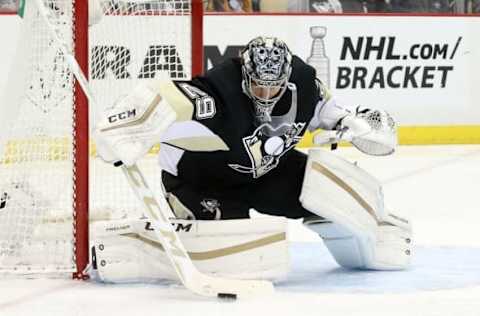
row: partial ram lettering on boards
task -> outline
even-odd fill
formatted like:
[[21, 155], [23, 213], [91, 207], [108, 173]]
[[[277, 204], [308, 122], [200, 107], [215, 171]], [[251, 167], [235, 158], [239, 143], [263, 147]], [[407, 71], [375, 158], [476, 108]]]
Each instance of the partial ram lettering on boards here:
[[[135, 56], [131, 48], [117, 45], [100, 45], [93, 47], [91, 53], [92, 57], [91, 78], [95, 80], [117, 79], [130, 79], [134, 78], [143, 79], [150, 79], [154, 78], [158, 72], [167, 72], [170, 77], [178, 79], [187, 79], [186, 69], [180, 57], [177, 47], [174, 45], [150, 45], [145, 53], [141, 52], [135, 52]], [[131, 69], [134, 58], [139, 53], [143, 64], [138, 69]]]

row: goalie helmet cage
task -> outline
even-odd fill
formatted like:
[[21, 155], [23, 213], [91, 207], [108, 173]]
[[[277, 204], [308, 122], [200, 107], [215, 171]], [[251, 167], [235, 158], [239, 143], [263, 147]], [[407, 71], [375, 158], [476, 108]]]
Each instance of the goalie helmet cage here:
[[[41, 18], [35, 1], [29, 0], [25, 7], [21, 36], [11, 69], [6, 91], [0, 100], [0, 276], [35, 275], [86, 277], [84, 273], [89, 261], [89, 218], [104, 219], [119, 217], [140, 216], [143, 212], [120, 171], [102, 162], [95, 155], [94, 143], [89, 142], [91, 129], [89, 125], [103, 109], [89, 109], [87, 98], [74, 78], [56, 41]], [[74, 55], [85, 74], [89, 74], [90, 85], [101, 108], [111, 106], [139, 81], [159, 77], [182, 80], [187, 80], [203, 71], [203, 0], [41, 0], [56, 30], [57, 35]], [[139, 162], [140, 167], [147, 168], [147, 178], [154, 189], [162, 190], [156, 160], [150, 157]]]

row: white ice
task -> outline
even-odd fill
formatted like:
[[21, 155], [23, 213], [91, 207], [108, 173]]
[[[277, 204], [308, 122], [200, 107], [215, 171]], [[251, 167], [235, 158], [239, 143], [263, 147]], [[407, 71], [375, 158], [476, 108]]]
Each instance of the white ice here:
[[33, 315], [37, 316], [76, 315], [176, 315], [269, 315], [273, 316], [286, 315], [367, 315], [371, 316], [412, 315], [480, 315], [480, 231], [478, 227], [480, 219], [480, 145], [465, 146], [402, 146], [394, 156], [380, 158], [368, 157], [350, 148], [340, 148], [337, 153], [356, 161], [383, 182], [387, 204], [399, 214], [410, 217], [413, 221], [417, 246], [412, 269], [400, 272], [354, 272], [338, 268], [317, 236], [306, 230], [298, 222], [292, 221], [292, 270], [288, 280], [276, 284], [276, 293], [271, 296], [233, 302], [225, 302], [194, 296], [179, 285], [170, 283], [146, 285], [142, 284], [117, 286], [67, 280], [0, 280], [0, 316]]

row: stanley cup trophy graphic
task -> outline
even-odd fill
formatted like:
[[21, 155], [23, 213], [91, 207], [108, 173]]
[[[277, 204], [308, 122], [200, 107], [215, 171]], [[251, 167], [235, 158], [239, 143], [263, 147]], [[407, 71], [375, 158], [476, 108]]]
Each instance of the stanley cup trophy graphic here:
[[324, 38], [327, 32], [327, 28], [322, 26], [314, 26], [310, 28], [310, 33], [313, 39], [310, 57], [307, 58], [307, 63], [315, 69], [317, 73], [317, 77], [328, 87], [330, 87], [330, 70], [329, 59], [326, 55], [325, 48]]

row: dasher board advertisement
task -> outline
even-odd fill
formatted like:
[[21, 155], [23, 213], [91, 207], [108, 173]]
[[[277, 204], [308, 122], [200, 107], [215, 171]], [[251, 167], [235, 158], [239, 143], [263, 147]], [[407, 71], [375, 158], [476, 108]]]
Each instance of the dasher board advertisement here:
[[480, 125], [480, 45], [477, 38], [480, 33], [480, 19], [471, 17], [363, 16], [285, 15], [229, 16], [216, 15], [205, 18], [205, 31], [206, 58], [210, 66], [226, 55], [239, 54], [237, 49], [257, 35], [276, 36], [284, 40], [295, 54], [305, 60], [317, 70], [318, 77], [329, 86], [335, 95], [346, 104], [384, 108], [392, 114], [401, 125]]

